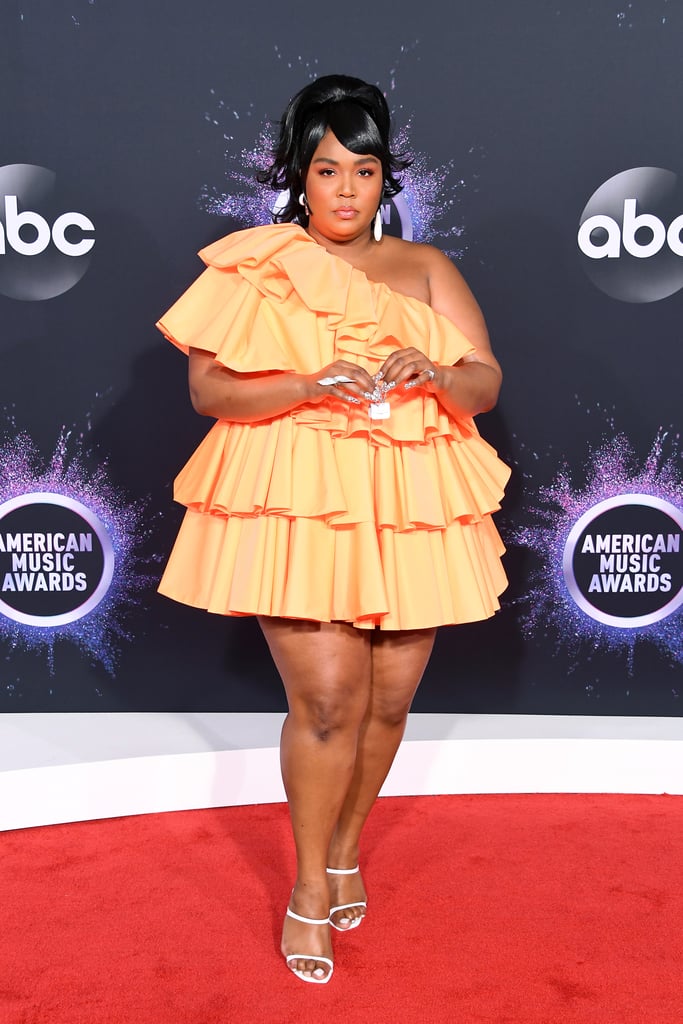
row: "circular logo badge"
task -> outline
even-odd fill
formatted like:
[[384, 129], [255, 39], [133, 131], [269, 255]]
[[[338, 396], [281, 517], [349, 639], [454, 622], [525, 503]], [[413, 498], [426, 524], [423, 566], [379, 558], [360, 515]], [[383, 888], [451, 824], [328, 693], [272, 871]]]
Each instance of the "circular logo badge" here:
[[91, 612], [105, 596], [112, 580], [115, 558], [109, 534], [97, 516], [80, 502], [56, 493], [36, 492], [15, 497], [0, 505], [0, 613], [22, 624], [39, 627], [54, 627], [74, 622]]
[[683, 198], [679, 193], [677, 174], [667, 170], [655, 167], [639, 167], [624, 171], [614, 176], [600, 186], [590, 199], [581, 214], [578, 243], [585, 272], [594, 284], [609, 296], [626, 302], [641, 303], [653, 302], [669, 296], [683, 288]]
[[628, 629], [649, 625], [669, 616], [683, 604], [683, 511], [665, 500], [645, 494], [624, 494], [598, 503], [581, 516], [570, 532], [564, 548], [563, 569], [566, 585], [575, 603], [590, 617], [604, 624]]
[[388, 199], [383, 199], [380, 209], [384, 233], [408, 241], [413, 241], [413, 225], [409, 207], [401, 193]]
[[47, 168], [24, 164], [0, 166], [0, 294], [15, 299], [33, 301], [49, 299], [68, 291], [84, 276], [90, 264], [94, 243], [94, 226], [91, 220], [80, 212], [68, 212], [67, 197], [56, 190], [56, 174]]

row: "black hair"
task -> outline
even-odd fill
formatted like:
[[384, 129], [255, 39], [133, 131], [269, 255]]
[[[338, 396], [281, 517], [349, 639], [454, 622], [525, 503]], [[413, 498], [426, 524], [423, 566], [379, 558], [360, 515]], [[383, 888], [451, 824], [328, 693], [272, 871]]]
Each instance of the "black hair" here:
[[279, 191], [288, 190], [287, 202], [272, 215], [275, 222], [289, 222], [297, 220], [306, 227], [309, 216], [298, 202], [313, 154], [327, 131], [331, 130], [345, 148], [360, 155], [370, 154], [381, 161], [384, 183], [383, 194], [388, 197], [398, 194], [403, 186], [399, 174], [412, 163], [402, 154], [395, 154], [390, 147], [390, 113], [384, 96], [378, 88], [359, 79], [343, 75], [330, 75], [319, 78], [303, 88], [291, 99], [280, 121], [279, 136], [272, 154], [272, 162], [259, 176], [259, 181]]

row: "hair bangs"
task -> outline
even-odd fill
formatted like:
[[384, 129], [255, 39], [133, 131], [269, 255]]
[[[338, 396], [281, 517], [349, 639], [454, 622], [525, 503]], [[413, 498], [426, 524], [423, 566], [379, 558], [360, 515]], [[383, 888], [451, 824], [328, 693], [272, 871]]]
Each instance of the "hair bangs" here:
[[339, 142], [348, 150], [359, 155], [372, 155], [379, 159], [384, 165], [386, 153], [386, 147], [383, 142], [376, 124], [366, 109], [357, 102], [349, 101], [340, 101], [330, 105], [328, 120], [328, 126]]

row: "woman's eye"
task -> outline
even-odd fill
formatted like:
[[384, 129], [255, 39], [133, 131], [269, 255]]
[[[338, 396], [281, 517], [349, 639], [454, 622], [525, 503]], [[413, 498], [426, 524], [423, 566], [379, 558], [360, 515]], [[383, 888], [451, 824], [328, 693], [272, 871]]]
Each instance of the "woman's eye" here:
[[359, 171], [360, 176], [369, 177], [374, 175], [374, 170], [370, 168], [361, 168]]

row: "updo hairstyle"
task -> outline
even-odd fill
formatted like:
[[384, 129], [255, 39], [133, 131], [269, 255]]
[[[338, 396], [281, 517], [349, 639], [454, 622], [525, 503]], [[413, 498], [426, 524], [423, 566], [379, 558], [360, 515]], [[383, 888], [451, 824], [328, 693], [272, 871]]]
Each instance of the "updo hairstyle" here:
[[370, 154], [381, 161], [384, 181], [384, 197], [397, 195], [403, 186], [398, 175], [412, 163], [402, 155], [393, 153], [390, 147], [390, 114], [385, 98], [378, 88], [359, 79], [343, 75], [322, 76], [303, 88], [290, 101], [280, 122], [278, 139], [272, 155], [272, 164], [259, 175], [259, 181], [280, 192], [288, 191], [287, 201], [272, 215], [276, 223], [298, 221], [306, 228], [309, 216], [298, 202], [314, 152], [328, 130], [332, 131], [340, 143], [351, 152], [361, 155]]

